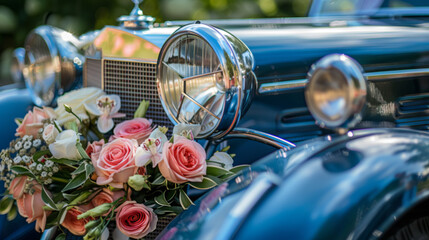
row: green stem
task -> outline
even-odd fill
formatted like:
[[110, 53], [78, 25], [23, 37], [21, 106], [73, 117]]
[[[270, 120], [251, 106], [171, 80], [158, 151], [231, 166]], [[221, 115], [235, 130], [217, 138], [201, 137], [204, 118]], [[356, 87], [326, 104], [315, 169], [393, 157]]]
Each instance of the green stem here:
[[68, 180], [56, 177], [51, 177], [52, 179], [53, 180], [59, 182], [66, 183], [70, 182]]

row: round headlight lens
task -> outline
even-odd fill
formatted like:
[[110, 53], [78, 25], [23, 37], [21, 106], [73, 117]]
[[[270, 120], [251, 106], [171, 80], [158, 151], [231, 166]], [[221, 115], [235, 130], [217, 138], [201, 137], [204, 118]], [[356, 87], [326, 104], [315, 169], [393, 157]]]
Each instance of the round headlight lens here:
[[14, 50], [13, 55], [11, 61], [11, 76], [15, 83], [20, 83], [24, 81], [23, 72], [24, 61], [25, 53], [25, 49], [23, 48], [18, 48]]
[[317, 121], [322, 127], [335, 128], [349, 128], [354, 126], [360, 119], [360, 114], [365, 104], [367, 91], [366, 80], [362, 72], [362, 68], [356, 61], [345, 55], [333, 54], [325, 57], [312, 66], [312, 70], [308, 73], [309, 82], [306, 87], [305, 95], [307, 104], [310, 111]]
[[253, 57], [248, 48], [238, 39], [226, 32], [204, 24], [193, 24], [181, 28], [168, 39], [161, 50], [158, 61], [157, 81], [162, 104], [173, 123], [188, 123], [201, 125], [201, 131], [197, 137], [218, 137], [222, 136], [232, 129], [249, 104], [250, 96], [254, 89], [254, 80], [252, 71], [253, 63]]
[[35, 104], [41, 106], [51, 104], [55, 96], [55, 84], [56, 80], [59, 76], [59, 59], [56, 53], [51, 52], [57, 50], [49, 47], [52, 44], [48, 38], [33, 31], [28, 37], [26, 41], [26, 52], [24, 61], [26, 66], [24, 72], [27, 87], [30, 91]]
[[49, 105], [53, 103], [56, 97], [66, 91], [68, 91], [78, 85], [81, 80], [81, 75], [84, 58], [79, 52], [77, 45], [80, 42], [73, 35], [66, 31], [49, 26], [40, 26], [31, 32], [27, 37], [25, 47], [24, 67], [23, 72], [27, 88], [28, 88], [35, 104], [39, 106]]

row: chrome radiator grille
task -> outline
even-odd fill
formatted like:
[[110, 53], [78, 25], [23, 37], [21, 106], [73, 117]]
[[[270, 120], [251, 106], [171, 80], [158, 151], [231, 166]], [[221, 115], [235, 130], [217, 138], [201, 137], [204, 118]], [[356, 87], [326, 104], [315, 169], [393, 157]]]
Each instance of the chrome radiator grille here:
[[101, 75], [102, 71], [101, 64], [101, 60], [97, 59], [95, 59], [87, 58], [84, 65], [84, 72], [83, 76], [84, 80], [84, 86], [89, 87], [94, 87], [101, 88]]
[[127, 119], [133, 118], [134, 113], [142, 100], [150, 101], [150, 105], [145, 118], [152, 119], [155, 125], [168, 127], [171, 132], [173, 126], [171, 122], [168, 118], [161, 104], [158, 93], [156, 83], [156, 64], [154, 63], [131, 61], [115, 60], [105, 59], [103, 63], [103, 69], [104, 91], [108, 94], [116, 94], [120, 96], [121, 100], [121, 113], [125, 113]]

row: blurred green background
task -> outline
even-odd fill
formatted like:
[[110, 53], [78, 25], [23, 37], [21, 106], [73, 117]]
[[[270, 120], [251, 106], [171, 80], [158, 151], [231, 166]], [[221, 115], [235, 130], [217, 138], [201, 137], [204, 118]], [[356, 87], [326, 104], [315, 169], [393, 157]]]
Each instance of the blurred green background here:
[[[117, 25], [116, 19], [120, 16], [129, 14], [134, 5], [131, 0], [0, 0], [0, 85], [11, 83], [10, 70], [10, 57], [14, 48], [23, 46], [25, 38], [29, 31], [40, 25], [49, 24], [69, 31], [77, 36], [91, 30], [100, 29], [107, 25]], [[167, 20], [204, 19], [251, 18], [286, 17], [305, 16], [311, 0], [145, 0], [140, 6], [146, 15], [150, 15], [156, 18], [156, 22], [162, 22]]]

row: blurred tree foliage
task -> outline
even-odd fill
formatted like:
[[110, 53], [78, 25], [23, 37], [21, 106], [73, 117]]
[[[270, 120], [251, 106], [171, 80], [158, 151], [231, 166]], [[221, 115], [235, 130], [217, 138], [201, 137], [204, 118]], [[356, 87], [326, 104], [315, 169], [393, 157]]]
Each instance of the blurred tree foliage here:
[[[106, 25], [117, 25], [116, 20], [119, 16], [128, 14], [133, 7], [132, 1], [128, 0], [0, 0], [0, 77], [3, 81], [9, 79], [10, 57], [14, 48], [22, 46], [29, 31], [40, 25], [49, 24], [69, 31], [78, 36], [88, 31], [102, 28]], [[150, 15], [156, 18], [158, 23], [166, 20], [203, 19], [248, 18], [282, 17], [305, 16], [311, 0], [145, 0], [140, 6], [146, 15]]]

